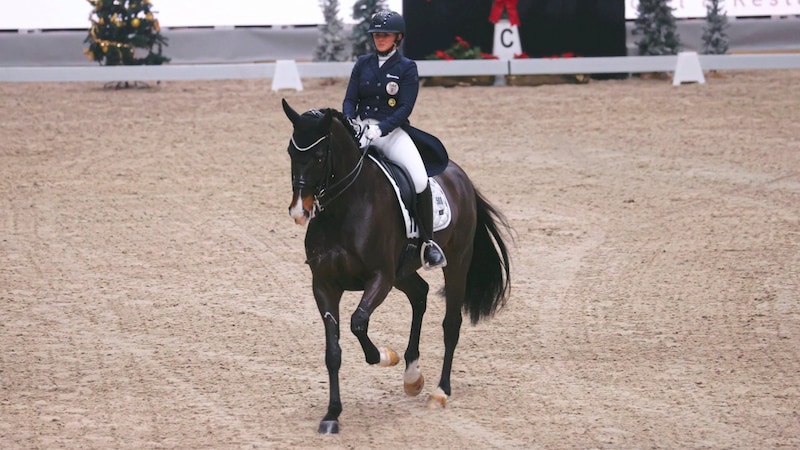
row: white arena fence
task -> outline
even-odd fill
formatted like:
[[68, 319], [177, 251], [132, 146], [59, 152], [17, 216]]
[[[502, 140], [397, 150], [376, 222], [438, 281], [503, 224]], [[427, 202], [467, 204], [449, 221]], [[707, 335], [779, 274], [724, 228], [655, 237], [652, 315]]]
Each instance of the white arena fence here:
[[[139, 66], [25, 67], [0, 67], [0, 82], [106, 82], [145, 81], [245, 79], [267, 79], [275, 77], [277, 63], [254, 63], [250, 64], [218, 64]], [[644, 56], [594, 57], [559, 59], [483, 60], [417, 61], [420, 77], [443, 76], [516, 75], [539, 74], [578, 74], [672, 72], [676, 70], [678, 56]], [[702, 70], [739, 70], [800, 69], [800, 54], [748, 54], [744, 55], [696, 55]], [[328, 78], [349, 77], [354, 62], [296, 62], [299, 78]]]

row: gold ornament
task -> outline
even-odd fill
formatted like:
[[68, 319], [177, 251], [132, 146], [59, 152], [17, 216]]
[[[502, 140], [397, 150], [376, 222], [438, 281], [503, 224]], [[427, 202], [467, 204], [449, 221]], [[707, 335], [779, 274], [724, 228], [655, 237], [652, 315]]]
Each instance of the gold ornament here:
[[149, 21], [153, 21], [154, 19], [154, 15], [152, 13], [148, 12], [145, 18]]
[[136, 18], [133, 18], [131, 22], [131, 26], [134, 28], [138, 28], [140, 25], [140, 19]]
[[104, 54], [107, 54], [108, 50], [108, 46], [104, 44], [102, 46], [101, 44], [101, 49]]
[[98, 21], [98, 24], [102, 26], [103, 25], [105, 25], [105, 18], [101, 17], [100, 17]]

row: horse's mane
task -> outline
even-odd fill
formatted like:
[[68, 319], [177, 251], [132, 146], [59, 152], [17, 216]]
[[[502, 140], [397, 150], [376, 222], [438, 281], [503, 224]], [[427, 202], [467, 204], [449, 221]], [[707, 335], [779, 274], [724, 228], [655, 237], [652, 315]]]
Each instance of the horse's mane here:
[[323, 114], [324, 113], [330, 112], [334, 118], [338, 119], [342, 124], [348, 132], [358, 147], [359, 145], [359, 141], [357, 137], [357, 132], [351, 124], [350, 120], [341, 112], [333, 108], [325, 108], [320, 110]]

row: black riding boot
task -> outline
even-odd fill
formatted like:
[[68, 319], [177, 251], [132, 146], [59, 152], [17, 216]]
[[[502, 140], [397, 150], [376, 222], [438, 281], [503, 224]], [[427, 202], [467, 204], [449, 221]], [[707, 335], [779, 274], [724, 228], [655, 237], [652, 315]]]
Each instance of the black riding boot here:
[[425, 269], [431, 269], [439, 266], [443, 267], [447, 264], [446, 259], [442, 250], [433, 240], [433, 215], [432, 194], [430, 185], [429, 183], [425, 190], [417, 195], [416, 202], [416, 213], [419, 231], [422, 244], [421, 248], [422, 256], [422, 264]]

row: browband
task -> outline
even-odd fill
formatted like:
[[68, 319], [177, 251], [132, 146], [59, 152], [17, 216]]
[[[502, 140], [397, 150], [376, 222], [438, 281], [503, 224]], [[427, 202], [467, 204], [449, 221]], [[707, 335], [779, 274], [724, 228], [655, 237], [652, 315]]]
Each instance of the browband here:
[[308, 150], [312, 148], [328, 137], [327, 135], [324, 135], [316, 141], [308, 146], [304, 148], [299, 147], [296, 143], [294, 139], [294, 136], [291, 137], [291, 142], [298, 151], [303, 152]]

